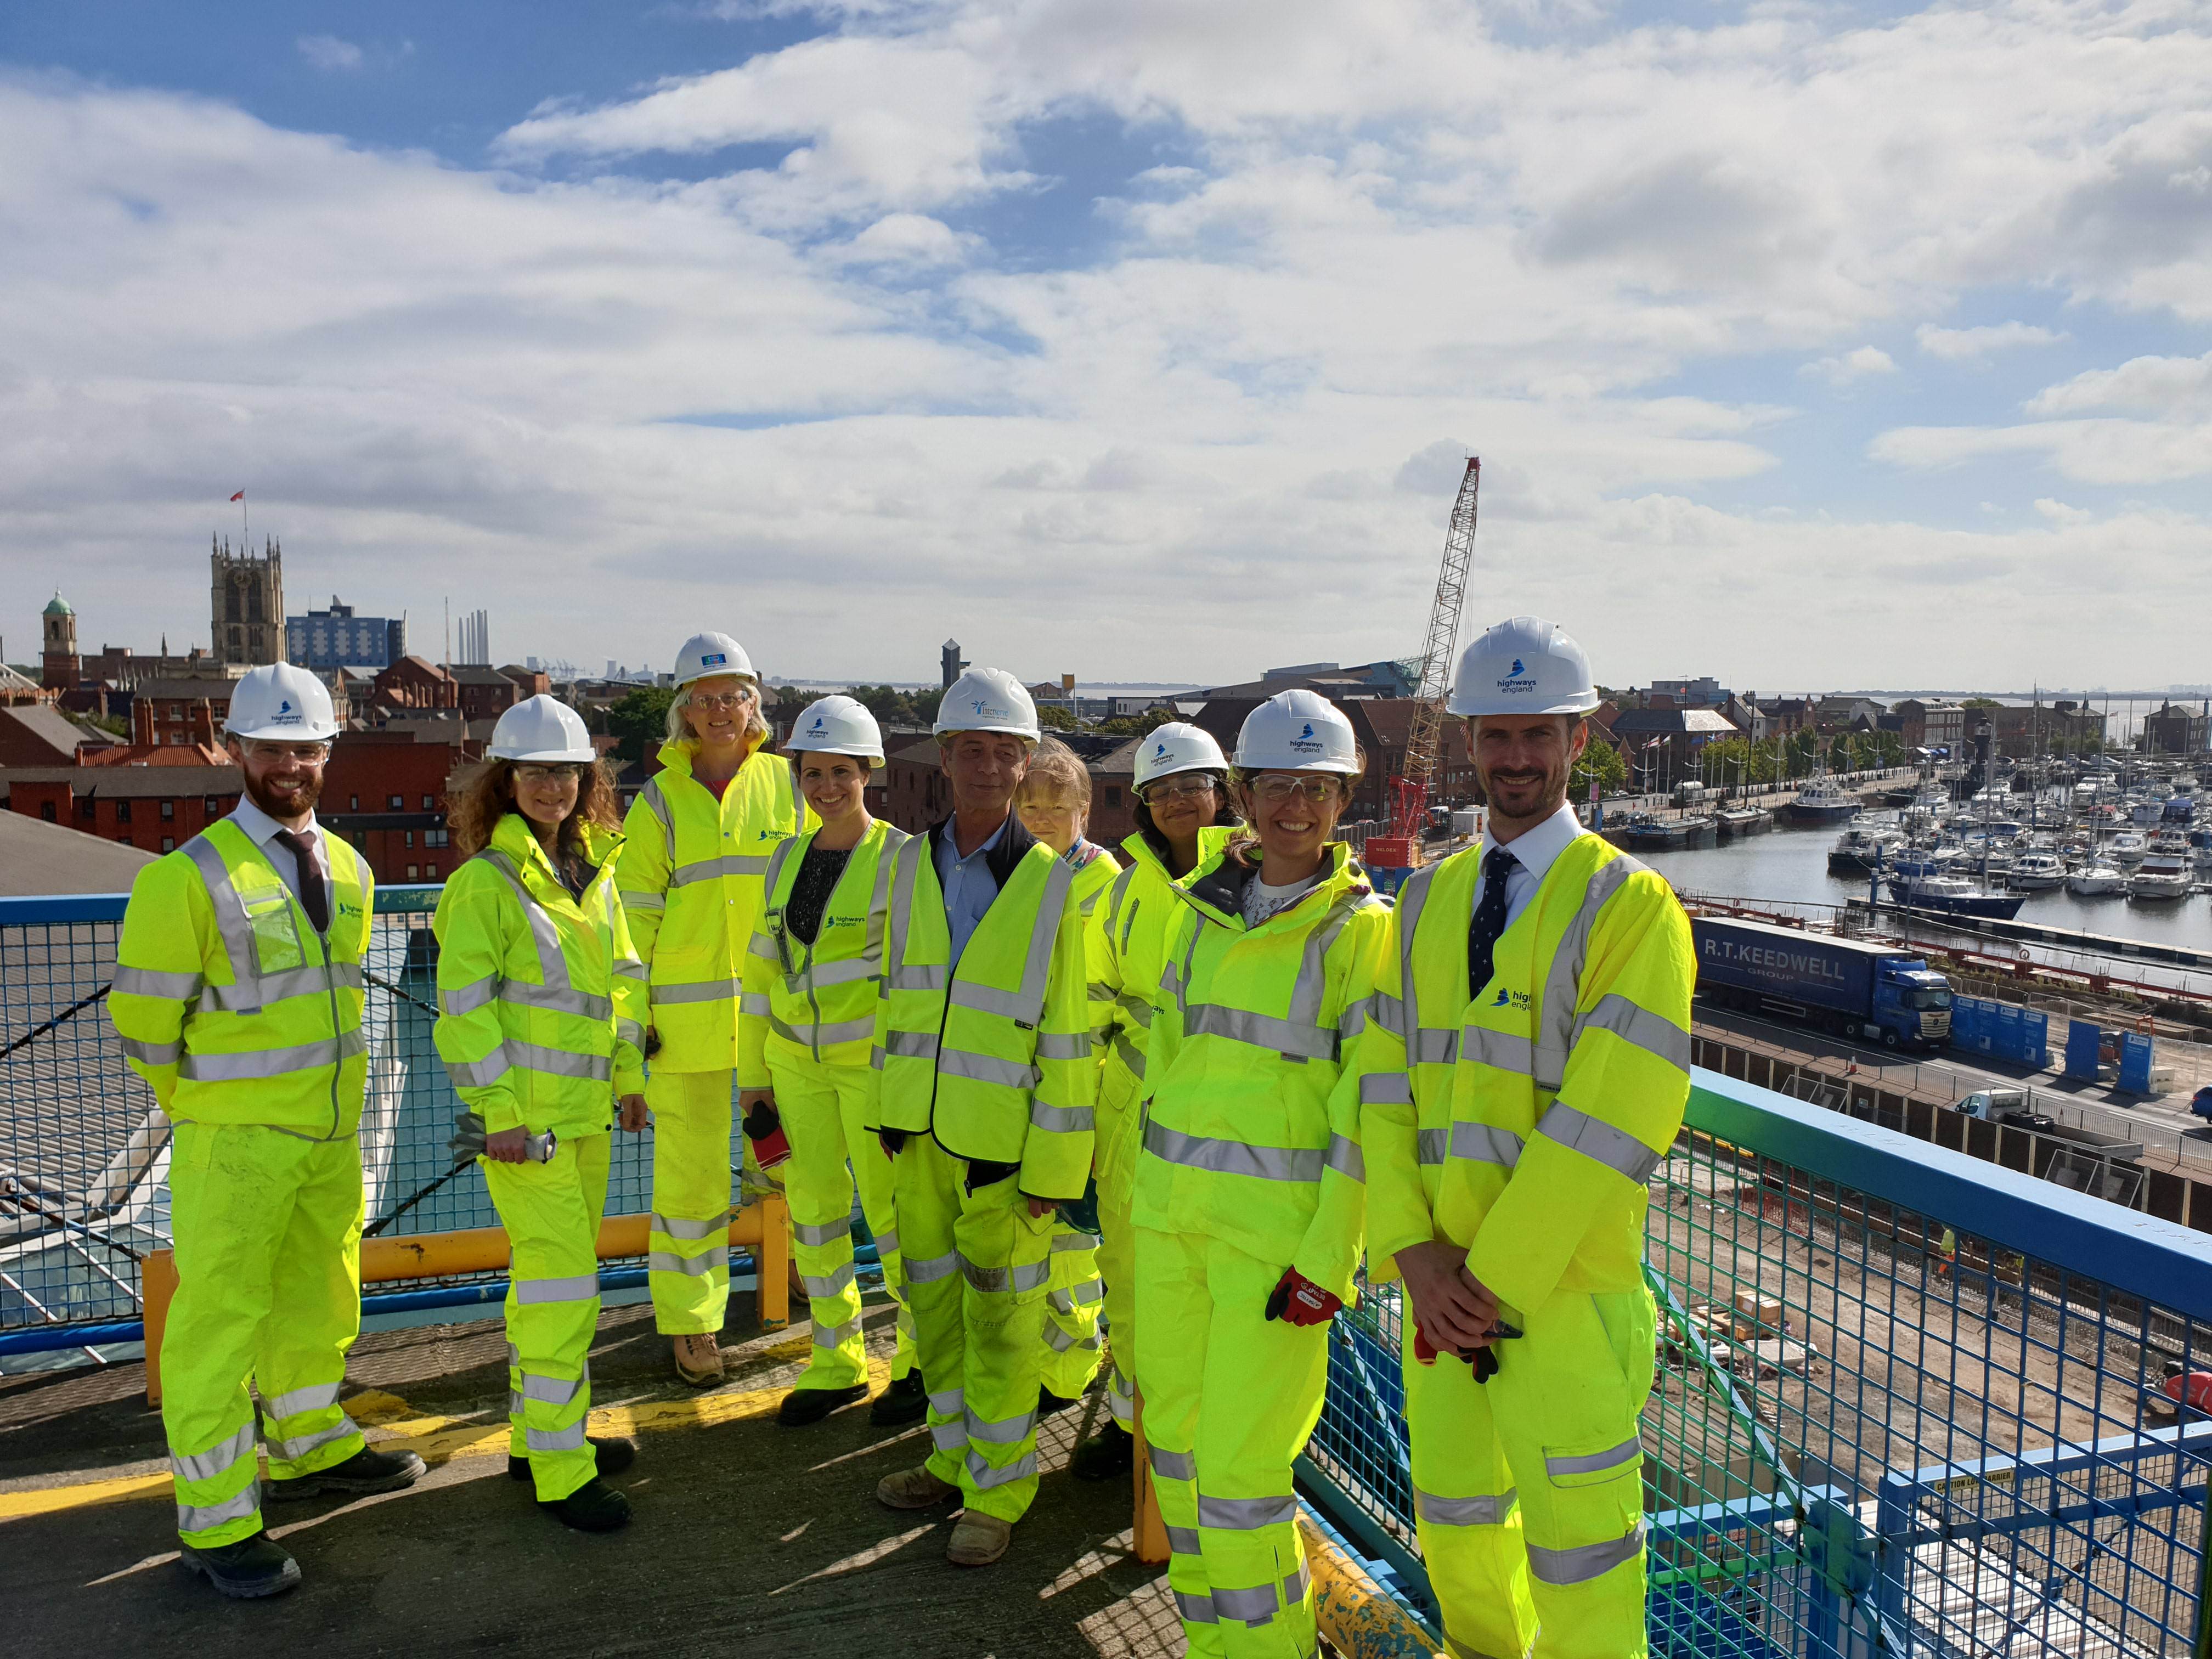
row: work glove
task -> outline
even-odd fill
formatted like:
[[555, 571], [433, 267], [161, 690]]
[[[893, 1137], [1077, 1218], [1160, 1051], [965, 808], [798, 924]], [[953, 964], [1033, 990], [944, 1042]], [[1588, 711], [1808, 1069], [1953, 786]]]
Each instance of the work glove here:
[[766, 1101], [758, 1101], [748, 1111], [743, 1121], [744, 1132], [753, 1146], [759, 1168], [764, 1172], [787, 1162], [793, 1154], [775, 1108]]
[[[472, 1109], [455, 1115], [455, 1133], [448, 1142], [457, 1167], [483, 1156], [488, 1131], [480, 1114]], [[543, 1164], [550, 1161], [557, 1147], [557, 1133], [549, 1131], [526, 1138], [525, 1154], [526, 1161]]]
[[1308, 1327], [1324, 1325], [1346, 1305], [1339, 1297], [1308, 1279], [1294, 1267], [1286, 1269], [1266, 1304], [1265, 1316], [1269, 1321], [1279, 1319], [1295, 1326]]
[[[1456, 1351], [1456, 1357], [1471, 1364], [1474, 1382], [1485, 1383], [1499, 1372], [1500, 1365], [1495, 1344], [1488, 1346]], [[1414, 1346], [1417, 1363], [1425, 1365], [1433, 1364], [1440, 1352], [1427, 1338], [1425, 1331], [1416, 1320], [1414, 1329]], [[1491, 1336], [1501, 1340], [1518, 1338], [1522, 1334], [1516, 1328], [1501, 1322], [1492, 1328]]]

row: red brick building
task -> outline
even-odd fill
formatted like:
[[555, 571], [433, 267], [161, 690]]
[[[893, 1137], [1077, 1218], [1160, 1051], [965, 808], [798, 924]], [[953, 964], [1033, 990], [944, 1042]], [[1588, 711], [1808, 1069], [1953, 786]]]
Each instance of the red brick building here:
[[378, 703], [406, 708], [459, 708], [460, 702], [459, 687], [448, 672], [417, 655], [408, 654], [374, 676], [375, 697]]
[[77, 746], [88, 735], [47, 703], [30, 702], [0, 708], [0, 767], [68, 765], [75, 763]]
[[380, 883], [441, 882], [458, 861], [450, 847], [444, 811], [448, 784], [459, 762], [453, 743], [428, 738], [406, 724], [384, 729], [343, 733], [334, 745], [326, 772], [318, 815], [333, 833], [343, 835], [362, 854]]
[[10, 769], [0, 776], [7, 790], [9, 810], [154, 854], [170, 852], [233, 810], [243, 785], [240, 770], [234, 766], [139, 764]]
[[222, 746], [223, 726], [236, 680], [213, 678], [203, 679], [158, 679], [142, 682], [135, 688], [132, 706], [132, 742], [137, 745]]

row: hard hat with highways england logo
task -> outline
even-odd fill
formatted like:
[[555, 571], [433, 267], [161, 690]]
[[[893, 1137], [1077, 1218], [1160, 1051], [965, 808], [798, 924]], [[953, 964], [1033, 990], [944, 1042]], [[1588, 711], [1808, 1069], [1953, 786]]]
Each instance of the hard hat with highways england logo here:
[[785, 748], [795, 757], [807, 753], [836, 754], [867, 758], [873, 763], [882, 763], [884, 754], [880, 728], [872, 713], [856, 699], [844, 694], [832, 694], [811, 703], [799, 714]]
[[939, 736], [964, 732], [1005, 732], [1038, 741], [1040, 730], [1035, 703], [1025, 688], [1007, 671], [988, 667], [969, 669], [946, 690], [940, 702], [933, 730]]
[[747, 654], [736, 640], [724, 633], [709, 632], [694, 635], [686, 641], [678, 655], [673, 683], [680, 689], [696, 680], [720, 676], [734, 676], [757, 683], [757, 678]]
[[276, 663], [252, 669], [238, 681], [232, 693], [225, 720], [226, 735], [240, 740], [327, 741], [338, 733], [331, 697], [321, 680], [309, 670], [289, 663]]
[[1142, 740], [1134, 767], [1133, 788], [1140, 792], [1157, 781], [1182, 773], [1197, 770], [1227, 771], [1229, 763], [1213, 737], [1195, 725], [1183, 722], [1167, 722], [1146, 735]]
[[1298, 688], [1277, 694], [1255, 708], [1242, 724], [1234, 761], [1240, 770], [1321, 771], [1354, 775], [1360, 770], [1356, 739], [1349, 720], [1335, 706], [1315, 691]]
[[1587, 655], [1577, 643], [1552, 622], [1532, 617], [1518, 617], [1491, 628], [1463, 651], [1446, 707], [1452, 715], [1583, 714], [1596, 708], [1599, 701]]

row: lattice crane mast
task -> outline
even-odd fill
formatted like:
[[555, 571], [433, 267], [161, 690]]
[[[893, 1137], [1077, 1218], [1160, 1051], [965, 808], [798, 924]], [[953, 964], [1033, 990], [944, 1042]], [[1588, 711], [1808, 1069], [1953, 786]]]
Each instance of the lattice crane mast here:
[[1476, 527], [1480, 466], [1480, 457], [1469, 457], [1450, 519], [1430, 617], [1401, 776], [1393, 785], [1394, 803], [1389, 835], [1406, 840], [1409, 864], [1417, 862], [1431, 781], [1439, 759], [1444, 714]]

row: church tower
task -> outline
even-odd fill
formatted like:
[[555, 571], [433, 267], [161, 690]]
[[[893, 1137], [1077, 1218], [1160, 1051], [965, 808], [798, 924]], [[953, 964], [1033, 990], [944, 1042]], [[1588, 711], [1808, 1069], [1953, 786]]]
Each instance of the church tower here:
[[76, 617], [72, 607], [57, 592], [42, 612], [42, 687], [49, 690], [76, 690], [82, 678], [82, 662], [77, 646]]
[[267, 539], [263, 555], [256, 557], [244, 544], [234, 556], [226, 538], [211, 541], [211, 623], [214, 655], [220, 663], [257, 665], [285, 660], [284, 611], [281, 568], [281, 544]]

